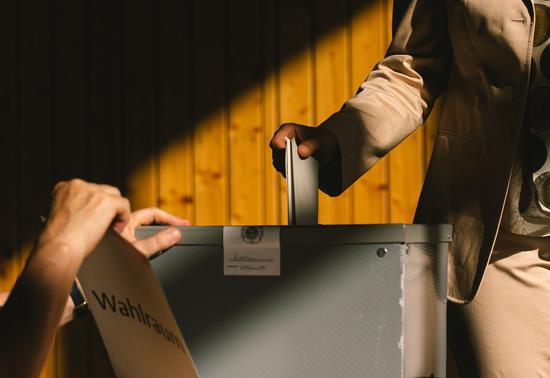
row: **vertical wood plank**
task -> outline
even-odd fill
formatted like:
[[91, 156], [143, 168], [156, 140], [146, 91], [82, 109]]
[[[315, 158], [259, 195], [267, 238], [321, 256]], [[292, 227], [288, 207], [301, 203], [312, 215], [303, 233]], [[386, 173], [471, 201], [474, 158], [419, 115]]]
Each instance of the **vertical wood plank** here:
[[[87, 103], [86, 107], [88, 131], [88, 176], [91, 181], [110, 184], [123, 189], [124, 179], [122, 166], [121, 93], [121, 11], [122, 7], [119, 0], [95, 0], [86, 2], [86, 25]], [[86, 356], [81, 362], [89, 377], [114, 377], [114, 373], [98, 330], [91, 316], [77, 321], [71, 328], [86, 327], [89, 337], [89, 351]]]
[[216, 0], [208, 2], [198, 0], [193, 3], [193, 56], [194, 63], [193, 72], [194, 82], [193, 87], [195, 91], [194, 102], [195, 130], [194, 142], [195, 166], [195, 192], [196, 200], [195, 217], [197, 225], [216, 225], [227, 224], [229, 217], [228, 189], [227, 128], [226, 91], [226, 2], [222, 0]]
[[[65, 180], [76, 177], [87, 178], [87, 133], [85, 117], [86, 98], [85, 27], [85, 12], [84, 1], [52, 0], [52, 60], [52, 85], [52, 167], [53, 181]], [[89, 373], [86, 362], [88, 357], [90, 340], [87, 322], [80, 322], [58, 330], [55, 348], [57, 377], [86, 377]]]
[[66, 0], [52, 0], [52, 41], [51, 45], [52, 79], [52, 112], [51, 116], [52, 124], [52, 170], [54, 181], [65, 180], [76, 177], [87, 178], [87, 133], [85, 116], [86, 98], [85, 26], [84, 2], [80, 1]]
[[285, 224], [287, 220], [283, 220], [281, 216], [281, 181], [279, 173], [275, 170], [272, 164], [271, 153], [269, 143], [273, 134], [278, 128], [280, 123], [279, 112], [279, 102], [278, 93], [279, 81], [277, 55], [277, 37], [278, 10], [275, 5], [275, 0], [267, 0], [261, 2], [262, 6], [262, 24], [264, 63], [263, 71], [264, 75], [263, 86], [263, 96], [264, 112], [263, 116], [264, 128], [264, 160], [265, 202], [265, 223], [271, 225]]
[[390, 173], [391, 223], [410, 223], [412, 222], [424, 176], [425, 171], [424, 158], [424, 141], [423, 128], [418, 129], [403, 142], [392, 151], [389, 156], [390, 162]]
[[264, 159], [263, 151], [264, 131], [262, 118], [261, 64], [262, 60], [261, 41], [260, 8], [258, 1], [254, 0], [233, 0], [228, 3], [229, 9], [228, 31], [229, 39], [228, 43], [229, 89], [230, 98], [229, 115], [229, 164], [230, 180], [229, 184], [230, 200], [230, 225], [256, 224], [264, 223], [264, 205], [263, 201], [264, 183], [263, 179]]
[[156, 3], [145, 0], [124, 0], [122, 14], [123, 80], [123, 104], [124, 170], [127, 174], [124, 189], [134, 208], [141, 208], [156, 205], [158, 200], [158, 163], [156, 151], [157, 131], [156, 127], [157, 109], [158, 48], [157, 25], [157, 8]]
[[[19, 82], [20, 106], [19, 140], [21, 144], [19, 148], [19, 170], [21, 174], [21, 195], [20, 217], [22, 233], [20, 243], [22, 250], [21, 269], [41, 228], [40, 215], [47, 213], [52, 184], [51, 117], [51, 57], [50, 53], [51, 43], [51, 11], [50, 2], [36, 2], [24, 0], [18, 2], [19, 8], [19, 60], [20, 78]], [[54, 377], [56, 373], [55, 356], [50, 353], [42, 372], [41, 377]]]
[[[312, 50], [312, 35], [311, 4], [310, 0], [280, 0], [279, 5], [279, 23], [278, 27], [279, 37], [280, 71], [279, 93], [280, 99], [280, 117], [282, 123], [290, 122], [308, 125], [314, 124], [314, 99], [313, 82], [314, 78]], [[287, 215], [286, 186], [282, 184], [281, 203], [281, 214], [285, 225], [287, 222]]]
[[0, 168], [5, 178], [0, 186], [0, 198], [4, 198], [3, 215], [0, 220], [0, 227], [2, 231], [0, 235], [0, 292], [10, 291], [15, 282], [18, 272], [17, 249], [19, 233], [19, 180], [17, 167], [18, 147], [18, 102], [17, 93], [18, 63], [16, 39], [17, 33], [17, 23], [16, 0], [5, 0], [0, 3], [0, 50], [6, 52], [0, 55], [0, 123], [4, 135], [0, 139]]
[[[50, 30], [50, 7], [48, 2], [35, 3], [30, 1], [19, 1], [19, 47], [20, 55], [19, 66], [20, 70], [19, 91], [20, 120], [19, 124], [20, 138], [19, 158], [21, 177], [21, 212], [22, 235], [21, 244], [26, 244], [29, 248], [31, 243], [25, 243], [34, 239], [41, 226], [39, 215], [45, 214], [48, 209], [50, 194], [52, 188], [51, 169], [51, 126], [50, 119], [51, 115], [50, 54], [51, 35]], [[25, 253], [24, 260], [29, 251], [27, 247]]]
[[159, 96], [158, 123], [159, 145], [159, 206], [168, 211], [195, 222], [194, 211], [194, 167], [192, 111], [191, 103], [192, 99], [191, 57], [191, 7], [189, 2], [183, 2], [176, 0], [167, 0], [159, 3], [158, 23], [159, 27], [158, 41], [159, 47]]
[[[384, 0], [351, 0], [351, 68], [352, 88], [354, 92], [365, 79], [374, 66], [383, 56], [388, 44], [388, 24], [386, 20], [388, 2]], [[389, 163], [387, 158], [380, 161], [366, 174], [354, 184], [354, 223], [386, 223], [390, 220], [389, 185]]]
[[[348, 11], [346, 1], [335, 2], [330, 0], [318, 0], [314, 3], [315, 49], [315, 124], [321, 123], [333, 113], [339, 110], [342, 104], [349, 97], [350, 89], [349, 54]], [[319, 223], [324, 224], [346, 224], [352, 222], [353, 208], [353, 187], [336, 198], [332, 198], [319, 191]]]
[[121, 188], [123, 184], [121, 128], [121, 91], [120, 87], [121, 55], [121, 22], [120, 11], [121, 5], [119, 0], [96, 0], [86, 2], [86, 28], [87, 102], [86, 106], [88, 131], [88, 176], [91, 181], [105, 183]]

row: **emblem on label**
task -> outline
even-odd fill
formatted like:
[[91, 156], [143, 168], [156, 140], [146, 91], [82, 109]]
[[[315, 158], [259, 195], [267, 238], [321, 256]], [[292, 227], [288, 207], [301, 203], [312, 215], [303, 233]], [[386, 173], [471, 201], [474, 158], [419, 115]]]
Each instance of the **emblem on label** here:
[[241, 237], [244, 242], [250, 244], [256, 244], [260, 242], [262, 240], [264, 231], [262, 227], [243, 227], [241, 230]]

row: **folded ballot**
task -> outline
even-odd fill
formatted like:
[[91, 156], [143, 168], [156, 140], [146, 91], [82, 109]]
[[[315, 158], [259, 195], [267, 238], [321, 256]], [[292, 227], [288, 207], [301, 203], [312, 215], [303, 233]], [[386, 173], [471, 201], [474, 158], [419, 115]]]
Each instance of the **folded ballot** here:
[[300, 158], [297, 151], [298, 146], [294, 138], [291, 139], [285, 138], [286, 142], [285, 159], [285, 165], [287, 188], [288, 225], [318, 225], [318, 163], [316, 159], [312, 157], [305, 159]]
[[189, 378], [198, 377], [195, 366], [177, 323], [167, 301], [163, 290], [147, 258], [113, 230], [109, 230], [97, 247], [93, 254], [86, 259], [79, 272], [78, 277], [90, 310], [94, 318], [111, 361], [115, 374], [119, 377], [143, 378], [148, 377], [182, 377]]

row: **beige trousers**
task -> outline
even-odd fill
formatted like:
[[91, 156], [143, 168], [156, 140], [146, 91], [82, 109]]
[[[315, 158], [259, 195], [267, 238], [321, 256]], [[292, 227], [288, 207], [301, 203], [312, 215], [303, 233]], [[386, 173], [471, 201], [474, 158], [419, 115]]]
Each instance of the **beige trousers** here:
[[449, 346], [453, 355], [449, 364], [448, 378], [457, 376], [451, 371], [454, 363], [463, 377], [500, 377], [513, 378], [550, 377], [550, 262], [547, 257], [539, 256], [538, 250], [500, 253], [496, 251], [486, 271], [479, 293], [471, 303], [462, 305], [448, 303], [448, 334]]

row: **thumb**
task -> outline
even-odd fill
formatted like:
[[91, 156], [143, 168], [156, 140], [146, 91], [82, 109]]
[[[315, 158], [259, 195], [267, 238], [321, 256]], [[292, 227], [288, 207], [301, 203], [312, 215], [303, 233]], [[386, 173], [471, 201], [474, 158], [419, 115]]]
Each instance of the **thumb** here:
[[181, 237], [181, 233], [178, 229], [173, 227], [169, 227], [146, 239], [135, 242], [134, 246], [148, 257], [149, 257], [158, 252], [168, 248], [172, 246], [178, 242]]
[[315, 156], [321, 148], [321, 143], [318, 130], [314, 127], [300, 126], [296, 127], [296, 135], [299, 143], [298, 150], [298, 154], [300, 158], [305, 159], [311, 156]]

